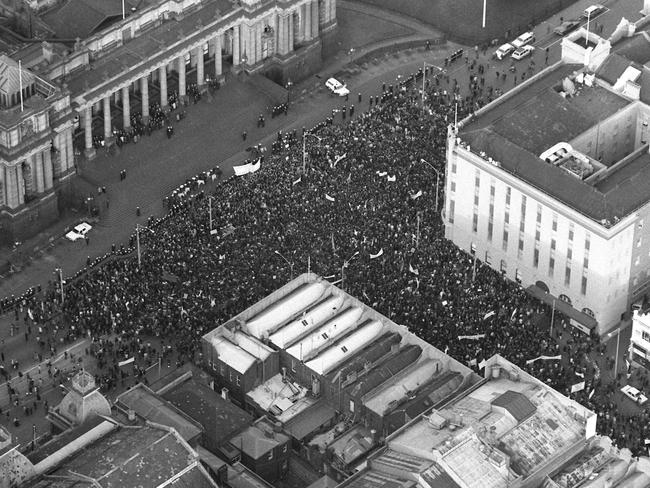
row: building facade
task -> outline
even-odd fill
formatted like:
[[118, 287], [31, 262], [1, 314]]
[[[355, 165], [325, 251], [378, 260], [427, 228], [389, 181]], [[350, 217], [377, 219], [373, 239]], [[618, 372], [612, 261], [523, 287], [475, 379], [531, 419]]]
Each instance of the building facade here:
[[[336, 0], [243, 0], [237, 3], [218, 0], [148, 0], [126, 10], [124, 16], [115, 15], [114, 8], [93, 9], [90, 0], [70, 0], [37, 19], [51, 31], [51, 41], [19, 47], [11, 56], [0, 59], [0, 76], [12, 78], [2, 87], [0, 118], [0, 223], [4, 232], [0, 232], [8, 242], [25, 237], [58, 217], [56, 193], [62, 182], [74, 174], [74, 153], [92, 160], [97, 144], [112, 145], [118, 131], [131, 131], [135, 115], [146, 124], [152, 110], [168, 111], [172, 100], [187, 101], [189, 95], [203, 91], [209, 82], [223, 82], [233, 76], [263, 75], [284, 86], [291, 80], [298, 81], [320, 68], [325, 45], [334, 45], [333, 35], [336, 27]], [[25, 83], [21, 105], [17, 64], [20, 60]]]
[[632, 328], [632, 332], [628, 354], [629, 361], [633, 366], [640, 367], [650, 370], [650, 314], [647, 312], [642, 312], [635, 310], [633, 314]]
[[[515, 280], [552, 306], [568, 315], [572, 323], [585, 332], [593, 330], [601, 334], [610, 330], [628, 315], [630, 304], [646, 294], [650, 280], [650, 236], [648, 227], [650, 190], [641, 181], [649, 160], [648, 125], [650, 118], [650, 94], [636, 90], [641, 72], [630, 78], [631, 61], [610, 52], [609, 42], [580, 30], [563, 40], [563, 60], [538, 74], [462, 122], [458, 128], [450, 127], [447, 144], [446, 184], [444, 217], [446, 237], [484, 264]], [[593, 47], [586, 54], [577, 41], [588, 34]]]
[[58, 216], [57, 192], [65, 187], [67, 180], [74, 174], [73, 133], [74, 116], [68, 91], [58, 87], [30, 71], [25, 69], [12, 59], [3, 55], [0, 59], [0, 234], [0, 243], [7, 243], [28, 234], [37, 221], [43, 226], [55, 220]]

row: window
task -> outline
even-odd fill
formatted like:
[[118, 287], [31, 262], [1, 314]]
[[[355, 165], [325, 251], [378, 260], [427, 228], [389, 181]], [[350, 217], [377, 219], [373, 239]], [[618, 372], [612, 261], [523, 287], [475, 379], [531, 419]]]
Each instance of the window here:
[[477, 232], [478, 224], [478, 215], [479, 214], [475, 213], [473, 215], [472, 227], [472, 231], [475, 233]]
[[230, 383], [233, 383], [233, 377], [232, 370], [229, 370], [229, 379]]
[[587, 277], [583, 275], [582, 277], [581, 286], [581, 293], [582, 295], [586, 295], [587, 285]]
[[506, 211], [504, 217], [504, 222], [506, 225], [509, 224], [509, 211]]
[[341, 349], [343, 353], [347, 353], [348, 351], [348, 350], [346, 346], [342, 346]]
[[590, 237], [588, 234], [585, 239], [585, 250], [588, 251], [590, 250]]
[[474, 201], [474, 205], [477, 206], [479, 205], [479, 196], [478, 192], [475, 192]]
[[456, 174], [457, 170], [457, 165], [456, 161], [453, 161], [452, 164], [451, 168], [451, 172], [454, 174]]
[[550, 246], [552, 250], [555, 250], [556, 248], [556, 241], [555, 239], [551, 239], [551, 243]]
[[535, 235], [535, 241], [539, 241], [540, 239], [540, 230], [538, 230], [540, 229], [536, 230]]
[[521, 207], [521, 220], [523, 221], [525, 220], [526, 210], [526, 200], [525, 196], [522, 196]]
[[568, 265], [565, 269], [565, 273], [564, 284], [565, 286], [569, 286], [570, 285], [571, 273], [571, 269]]
[[555, 262], [554, 257], [550, 257], [549, 260], [549, 268], [548, 273], [549, 277], [553, 277], [554, 271], [554, 266]]
[[292, 372], [296, 372], [296, 368], [295, 361], [293, 358], [291, 361], [291, 368]]
[[308, 326], [308, 321], [304, 319], [301, 322], [303, 326], [306, 326], [304, 327]]
[[488, 251], [486, 251], [485, 256], [485, 263], [489, 265], [491, 265], [492, 264], [491, 257]]
[[593, 311], [589, 308], [586, 308], [586, 307], [582, 309], [582, 312], [587, 315], [593, 318], [595, 315]]
[[521, 283], [522, 281], [522, 277], [521, 272], [518, 268], [517, 270], [516, 268], [515, 279], [518, 282], [516, 283]]
[[494, 183], [492, 183], [490, 189], [490, 196], [493, 197], [495, 196], [495, 188]]
[[533, 258], [533, 265], [536, 269], [538, 267], [539, 263], [539, 249], [537, 248], [534, 249]]
[[282, 453], [287, 453], [288, 449], [288, 445], [286, 444], [285, 443], [282, 447]]
[[268, 460], [272, 460], [273, 458], [273, 450], [270, 450], [268, 454]]
[[455, 202], [454, 200], [450, 200], [449, 207], [449, 215], [448, 217], [449, 223], [453, 224], [454, 222], [455, 206]]
[[589, 265], [589, 260], [588, 256], [585, 256], [583, 260], [583, 268], [588, 269]]
[[456, 183], [453, 179], [450, 184], [450, 189], [451, 193], [454, 193], [456, 190]]
[[478, 188], [480, 187], [480, 171], [477, 169], [475, 172], [475, 187]]
[[220, 376], [225, 378], [225, 370], [223, 362], [222, 364], [221, 362], [219, 366], [220, 370]]
[[557, 214], [553, 214], [552, 221], [552, 231], [555, 232], [557, 231]]
[[349, 403], [349, 411], [352, 413], [354, 413], [355, 409], [355, 404], [353, 400], [350, 400]]
[[508, 231], [506, 230], [504, 230], [503, 234], [503, 238], [502, 247], [503, 251], [507, 251], [508, 243]]
[[542, 209], [541, 204], [538, 204], [537, 207], [537, 215], [536, 220], [539, 224], [541, 222], [542, 214]]
[[487, 238], [490, 243], [492, 241], [493, 233], [493, 222], [489, 222], [488, 224], [487, 233]]
[[518, 249], [521, 251], [525, 250], [524, 249], [524, 240], [520, 238], [519, 241]]
[[511, 188], [509, 187], [507, 187], [506, 192], [506, 205], [510, 205], [511, 197]]
[[526, 221], [522, 220], [520, 222], [520, 232], [522, 232], [522, 234], [525, 230], [525, 222]]
[[642, 331], [642, 339], [648, 342], [650, 342], [650, 332], [644, 331]]
[[574, 237], [574, 228], [573, 224], [570, 224], [569, 232], [568, 237], [569, 242], [572, 242]]
[[236, 375], [236, 385], [239, 386], [241, 385], [240, 380], [240, 376], [238, 375]]
[[567, 260], [570, 261], [572, 260], [572, 248], [568, 248], [567, 251]]
[[472, 242], [470, 247], [470, 251], [472, 255], [475, 255], [477, 250], [476, 243]]
[[321, 334], [323, 338], [323, 339], [327, 340], [328, 338], [328, 337], [327, 333], [323, 333]]

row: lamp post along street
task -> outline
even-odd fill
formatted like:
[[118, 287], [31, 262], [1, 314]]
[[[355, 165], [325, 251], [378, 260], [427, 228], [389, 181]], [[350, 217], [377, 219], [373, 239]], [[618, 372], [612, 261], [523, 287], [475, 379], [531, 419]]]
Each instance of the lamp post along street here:
[[274, 253], [283, 259], [290, 267], [290, 274], [291, 276], [290, 278], [292, 281], [293, 277], [294, 263], [293, 261], [289, 261], [286, 257], [282, 255], [279, 251], [275, 250]]
[[139, 228], [139, 224], [136, 224], [136, 244], [137, 250], [138, 270], [139, 270], [141, 266], [141, 252], [140, 247]]
[[212, 203], [213, 197], [211, 196], [208, 197], [209, 207], [209, 229], [210, 235], [212, 235], [213, 227], [212, 207]]
[[482, 28], [485, 28], [486, 26], [486, 8], [487, 0], [483, 0], [483, 7], [482, 24]]
[[57, 268], [56, 271], [58, 274], [60, 285], [60, 290], [61, 304], [63, 304], [64, 300], [64, 282], [63, 277], [62, 268]]
[[441, 72], [445, 71], [444, 70], [436, 65], [424, 61], [423, 64], [423, 73], [422, 90], [421, 97], [422, 109], [424, 112], [425, 102], [425, 88], [426, 80], [427, 66], [433, 67], [437, 69]]
[[359, 251], [356, 251], [349, 259], [345, 260], [344, 261], [341, 267], [341, 289], [345, 291], [344, 280], [344, 271], [345, 269], [349, 264], [359, 253]]
[[438, 211], [439, 201], [439, 182], [440, 174], [438, 170], [430, 163], [424, 159], [422, 158], [421, 157], [421, 162], [428, 165], [436, 174], [436, 184], [435, 205], [435, 209], [436, 213]]

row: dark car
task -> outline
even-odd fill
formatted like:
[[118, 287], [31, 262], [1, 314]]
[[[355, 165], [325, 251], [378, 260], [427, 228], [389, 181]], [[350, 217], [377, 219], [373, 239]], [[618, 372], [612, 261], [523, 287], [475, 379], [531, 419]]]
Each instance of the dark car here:
[[581, 22], [577, 20], [568, 20], [570, 21], [565, 21], [559, 26], [554, 29], [554, 33], [559, 35], [564, 36], [575, 29], [580, 26]]

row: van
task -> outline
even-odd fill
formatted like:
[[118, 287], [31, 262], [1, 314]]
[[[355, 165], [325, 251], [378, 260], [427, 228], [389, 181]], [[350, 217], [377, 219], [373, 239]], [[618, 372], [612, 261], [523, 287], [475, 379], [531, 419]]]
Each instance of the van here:
[[523, 47], [525, 45], [531, 44], [535, 41], [535, 37], [533, 32], [526, 32], [513, 41], [512, 44], [515, 48], [516, 49]]
[[596, 16], [600, 14], [606, 10], [604, 6], [599, 4], [595, 4], [585, 9], [583, 13], [583, 17], [586, 19], [589, 18], [590, 20], [595, 18]]
[[507, 43], [502, 45], [496, 50], [494, 56], [500, 60], [507, 56], [514, 51], [514, 47], [511, 44]]

